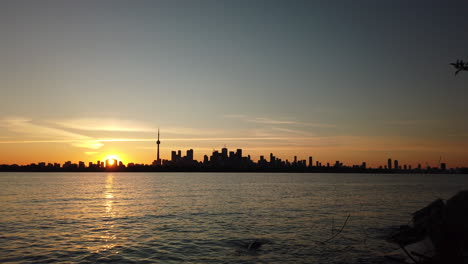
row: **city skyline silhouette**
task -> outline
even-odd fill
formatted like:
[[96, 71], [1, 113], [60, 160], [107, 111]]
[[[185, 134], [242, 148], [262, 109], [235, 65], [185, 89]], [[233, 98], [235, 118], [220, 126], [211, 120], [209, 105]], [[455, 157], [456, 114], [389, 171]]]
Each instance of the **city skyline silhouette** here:
[[267, 158], [262, 154], [256, 162], [248, 155], [243, 157], [243, 150], [239, 148], [234, 151], [229, 151], [225, 145], [220, 151], [214, 149], [210, 157], [205, 153], [201, 161], [194, 159], [194, 149], [187, 149], [185, 157], [180, 150], [172, 150], [170, 159], [160, 159], [160, 129], [158, 128], [157, 132], [155, 160], [150, 164], [131, 162], [125, 163], [116, 155], [109, 155], [104, 161], [99, 160], [94, 163], [91, 161], [88, 162], [80, 161], [76, 164], [69, 160], [62, 164], [57, 162], [51, 163], [41, 162], [20, 166], [13, 164], [0, 164], [0, 171], [87, 171], [91, 172], [102, 171], [111, 171], [130, 172], [141, 171], [145, 172], [152, 171], [156, 172], [161, 171], [183, 171], [187, 172], [194, 171], [213, 171], [236, 172], [240, 171], [251, 172], [262, 172], [266, 171], [273, 172], [318, 172], [353, 173], [362, 172], [397, 173], [466, 173], [467, 167], [447, 167], [447, 164], [440, 159], [438, 164], [431, 166], [426, 162], [424, 168], [420, 163], [414, 167], [409, 164], [400, 164], [398, 160], [388, 159], [386, 165], [381, 165], [374, 167], [368, 166], [366, 160], [359, 164], [346, 164], [338, 160], [333, 163], [316, 160], [311, 155], [306, 159], [298, 159], [298, 156], [294, 156], [293, 160], [277, 158], [272, 152]]

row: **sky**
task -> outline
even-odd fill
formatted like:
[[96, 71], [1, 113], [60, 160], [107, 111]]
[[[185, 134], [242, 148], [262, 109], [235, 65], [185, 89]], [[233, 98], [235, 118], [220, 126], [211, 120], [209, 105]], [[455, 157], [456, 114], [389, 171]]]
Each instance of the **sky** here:
[[156, 157], [156, 130], [161, 130], [161, 158], [170, 159], [170, 151], [193, 149], [197, 159], [225, 146], [230, 149], [241, 148], [255, 160], [272, 152], [279, 158], [292, 160], [295, 154], [300, 160], [312, 156], [323, 163], [339, 161], [351, 165], [365, 161], [372, 166], [384, 165], [388, 158], [397, 159], [403, 164], [438, 165], [439, 161], [446, 162], [448, 167], [468, 166], [468, 105], [468, 71], [455, 76], [450, 64], [457, 59], [468, 59], [468, 1], [399, 0], [387, 1], [364, 0], [284, 1], [172, 1], [44, 1], [2, 0], [0, 7], [0, 164], [25, 164], [35, 162], [95, 161], [113, 154], [125, 162], [151, 163]]

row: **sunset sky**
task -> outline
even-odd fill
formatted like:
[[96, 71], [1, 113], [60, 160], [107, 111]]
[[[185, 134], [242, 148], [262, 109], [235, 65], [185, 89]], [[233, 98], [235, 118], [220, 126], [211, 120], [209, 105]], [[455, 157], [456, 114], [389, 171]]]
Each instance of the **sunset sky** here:
[[151, 163], [156, 157], [156, 130], [161, 128], [161, 158], [170, 160], [170, 150], [194, 149], [196, 159], [225, 146], [231, 149], [241, 148], [255, 160], [272, 152], [280, 158], [292, 160], [294, 155], [303, 160], [310, 156], [324, 163], [339, 160], [347, 164], [359, 164], [365, 160], [372, 166], [383, 165], [388, 158], [398, 159], [401, 164], [437, 165], [440, 158], [449, 167], [468, 166], [468, 71], [454, 77], [454, 69], [448, 64], [458, 59], [468, 59], [468, 1], [395, 1], [331, 1], [242, 1], [27, 1], [9, 0], [0, 2], [0, 164], [41, 162], [96, 161], [112, 154], [117, 155], [125, 162]]

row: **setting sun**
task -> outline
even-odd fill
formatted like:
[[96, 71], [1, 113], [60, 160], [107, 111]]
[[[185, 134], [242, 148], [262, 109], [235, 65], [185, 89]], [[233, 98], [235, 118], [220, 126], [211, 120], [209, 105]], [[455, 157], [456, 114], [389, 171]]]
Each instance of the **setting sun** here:
[[111, 155], [107, 155], [104, 159], [104, 161], [110, 160], [109, 161], [109, 165], [114, 165], [115, 160], [116, 161], [119, 162], [117, 161], [122, 161], [122, 160], [119, 156], [114, 154], [109, 154]]

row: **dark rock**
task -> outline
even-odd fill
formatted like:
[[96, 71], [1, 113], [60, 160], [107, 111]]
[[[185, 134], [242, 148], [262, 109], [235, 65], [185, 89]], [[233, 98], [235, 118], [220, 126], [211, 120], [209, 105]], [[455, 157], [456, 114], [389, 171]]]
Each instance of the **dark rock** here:
[[443, 225], [439, 232], [438, 236], [434, 236], [433, 240], [437, 253], [448, 263], [464, 263], [464, 256], [468, 250], [468, 191], [461, 191], [446, 202], [443, 215]]
[[442, 199], [437, 199], [422, 209], [418, 211], [413, 214], [413, 226], [416, 233], [418, 233], [421, 238], [423, 238], [427, 236], [431, 239], [433, 243], [441, 238], [441, 231], [443, 228], [444, 216], [445, 205]]
[[454, 235], [454, 238], [458, 238], [465, 242], [468, 247], [468, 190], [460, 192], [446, 202], [445, 211], [444, 213], [445, 223], [447, 229], [446, 231]]
[[413, 213], [412, 226], [401, 226], [398, 232], [391, 237], [392, 241], [402, 246], [412, 243], [420, 241], [428, 237], [434, 246], [434, 256], [431, 260], [426, 260], [425, 263], [444, 263], [459, 264], [468, 263], [468, 253], [468, 190], [460, 192], [451, 198], [445, 203], [440, 199], [435, 200], [427, 206]]
[[421, 240], [425, 237], [425, 234], [423, 234], [414, 228], [411, 227], [406, 225], [407, 226], [401, 226], [399, 230], [395, 233], [390, 236], [389, 241], [402, 245], [406, 245], [414, 243]]
[[431, 238], [440, 236], [440, 231], [442, 227], [443, 212], [445, 205], [441, 199], [437, 199], [431, 203], [427, 206], [413, 213], [412, 224], [411, 226], [405, 225], [400, 226], [400, 228], [397, 233], [392, 236], [390, 240], [397, 243], [401, 245], [405, 245], [417, 242], [429, 237]]

